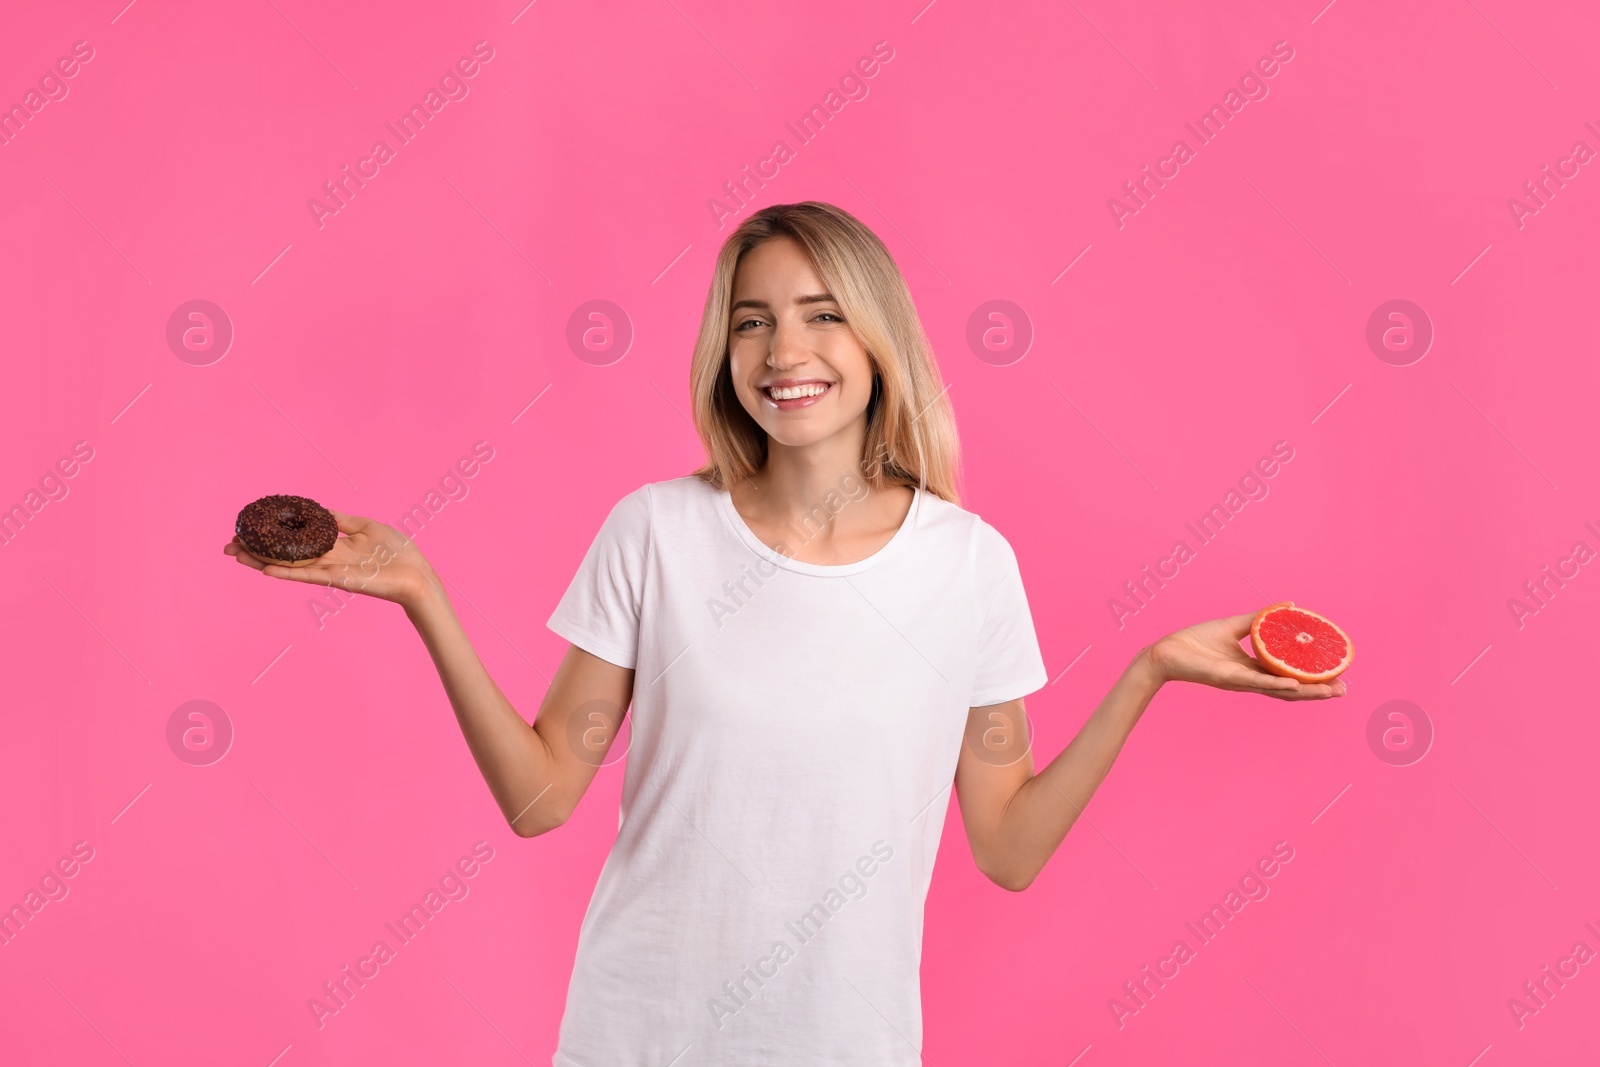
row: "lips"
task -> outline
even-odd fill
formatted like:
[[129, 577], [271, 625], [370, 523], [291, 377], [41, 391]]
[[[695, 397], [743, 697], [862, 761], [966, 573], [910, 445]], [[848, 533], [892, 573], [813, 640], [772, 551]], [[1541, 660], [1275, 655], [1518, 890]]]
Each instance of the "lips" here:
[[771, 407], [781, 411], [795, 410], [816, 404], [832, 390], [836, 383], [819, 380], [800, 380], [774, 383], [761, 387], [761, 391]]
[[821, 381], [806, 381], [802, 382], [773, 384], [763, 387], [762, 391], [772, 400], [793, 400], [804, 399], [822, 395], [832, 387], [832, 383]]

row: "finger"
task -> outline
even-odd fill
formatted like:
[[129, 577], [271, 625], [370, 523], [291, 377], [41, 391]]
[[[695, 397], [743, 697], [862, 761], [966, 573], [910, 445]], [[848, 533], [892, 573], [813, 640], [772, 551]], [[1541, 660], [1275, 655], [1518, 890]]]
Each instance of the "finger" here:
[[1252, 624], [1256, 614], [1255, 612], [1251, 612], [1233, 616], [1223, 620], [1233, 637], [1237, 640], [1241, 640], [1250, 634]]
[[1277, 690], [1295, 690], [1302, 685], [1297, 679], [1277, 675], [1261, 670], [1257, 661], [1247, 658], [1247, 662], [1239, 665], [1238, 670], [1232, 672], [1232, 676], [1238, 683], [1250, 688]]
[[324, 586], [338, 586], [348, 588], [349, 577], [344, 573], [349, 569], [345, 567], [307, 566], [299, 567], [287, 567], [279, 565], [266, 565], [263, 572], [269, 576], [284, 580]]
[[356, 568], [346, 565], [314, 565], [294, 568], [268, 566], [265, 573], [285, 580], [341, 589], [347, 592], [360, 593], [366, 590], [369, 579], [360, 575]]
[[370, 524], [372, 520], [336, 511], [330, 511], [335, 519], [339, 532], [347, 535], [354, 534]]
[[[1226, 621], [1235, 631], [1237, 637], [1241, 640], [1250, 634], [1254, 619], [1259, 611], [1248, 614], [1230, 617]], [[1294, 603], [1292, 600], [1274, 603], [1271, 607], [1292, 607]]]
[[[1302, 684], [1296, 679], [1276, 674], [1266, 670], [1261, 661], [1239, 650], [1237, 661], [1252, 680], [1253, 684], [1270, 685], [1281, 688], [1290, 688]], [[1287, 682], [1292, 684], [1282, 685]]]
[[1321, 685], [1302, 685], [1298, 690], [1288, 691], [1282, 691], [1272, 694], [1284, 699], [1293, 701], [1330, 699], [1335, 695], [1331, 688]]
[[1253, 656], [1245, 652], [1237, 643], [1232, 643], [1221, 654], [1230, 662], [1235, 663], [1245, 668], [1253, 674], [1267, 673], [1262, 670], [1261, 662]]
[[259, 571], [264, 569], [265, 563], [241, 548], [236, 553], [231, 553], [234, 557], [237, 563]]
[[[1299, 683], [1291, 678], [1279, 678], [1274, 675], [1261, 675], [1261, 673], [1229, 672], [1205, 683], [1219, 689], [1231, 689], [1236, 693], [1258, 693], [1262, 696], [1277, 696], [1293, 699], [1299, 692]], [[1285, 681], [1291, 685], [1282, 685]]]
[[1295, 702], [1310, 699], [1317, 699], [1315, 695], [1307, 693], [1307, 686], [1296, 689], [1265, 689], [1254, 690], [1262, 695], [1281, 700]]

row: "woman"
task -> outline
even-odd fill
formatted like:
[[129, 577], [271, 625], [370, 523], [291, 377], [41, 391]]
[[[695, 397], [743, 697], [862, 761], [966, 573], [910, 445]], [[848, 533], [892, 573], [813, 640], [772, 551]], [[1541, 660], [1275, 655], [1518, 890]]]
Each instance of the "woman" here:
[[696, 423], [709, 459], [694, 475], [642, 486], [613, 507], [548, 624], [571, 643], [530, 729], [481, 665], [428, 561], [393, 528], [338, 514], [342, 538], [320, 564], [294, 569], [265, 565], [233, 543], [224, 550], [273, 578], [338, 585], [402, 604], [432, 655], [467, 742], [500, 808], [518, 835], [535, 837], [565, 822], [603, 761], [630, 701], [634, 711], [618, 831], [582, 926], [555, 1066], [919, 1064], [922, 1033], [918, 978], [924, 901], [953, 783], [976, 865], [1007, 890], [1026, 889], [1076, 821], [1157, 689], [1173, 679], [1297, 700], [1343, 695], [1345, 684], [1305, 685], [1260, 671], [1240, 647], [1250, 614], [1183, 629], [1139, 651], [1070, 745], [1036, 776], [1022, 701], [1047, 681], [1014, 553], [999, 532], [957, 505], [957, 436], [941, 379], [903, 278], [881, 241], [852, 216], [827, 204], [774, 205], [749, 217], [721, 248], [690, 373]]

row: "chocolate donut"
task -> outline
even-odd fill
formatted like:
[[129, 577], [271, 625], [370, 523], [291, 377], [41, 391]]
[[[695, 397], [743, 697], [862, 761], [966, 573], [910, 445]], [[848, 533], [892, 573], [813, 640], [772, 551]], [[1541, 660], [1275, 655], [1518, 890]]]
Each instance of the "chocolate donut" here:
[[243, 547], [253, 555], [267, 563], [284, 566], [304, 566], [333, 549], [338, 535], [336, 520], [331, 512], [308, 498], [290, 495], [269, 495], [254, 501], [241, 510], [236, 521], [236, 534]]

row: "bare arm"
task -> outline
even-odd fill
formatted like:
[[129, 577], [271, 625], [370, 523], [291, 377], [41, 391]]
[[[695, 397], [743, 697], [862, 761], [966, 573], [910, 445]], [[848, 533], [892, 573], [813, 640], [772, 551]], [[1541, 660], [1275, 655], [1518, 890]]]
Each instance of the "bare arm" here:
[[1026, 889], [1057, 849], [1109, 771], [1127, 739], [1157, 691], [1168, 681], [1190, 681], [1235, 691], [1252, 692], [1287, 700], [1321, 699], [1344, 695], [1345, 683], [1303, 684], [1263, 672], [1239, 646], [1254, 615], [1246, 614], [1181, 630], [1139, 651], [1069, 745], [1036, 776], [1021, 699], [970, 710], [966, 741], [957, 765], [955, 785], [974, 860], [987, 877], [1009, 891]]
[[1107, 773], [1160, 684], [1141, 652], [1123, 673], [1069, 745], [1038, 774], [1034, 774], [1022, 699], [970, 710], [967, 739], [955, 773], [958, 798], [976, 864], [996, 884], [1016, 892], [1026, 888], [1052, 856]]
[[616, 736], [631, 698], [634, 673], [570, 645], [544, 696], [531, 729], [490, 676], [467, 637], [441, 585], [405, 607], [433, 659], [470, 751], [509, 824], [519, 836], [532, 837], [564, 824], [587, 789]]
[[333, 550], [311, 565], [293, 568], [264, 564], [235, 541], [223, 548], [240, 563], [278, 579], [333, 586], [401, 604], [430, 653], [469, 748], [496, 801], [515, 833], [534, 837], [562, 824], [575, 808], [605, 758], [631, 700], [634, 672], [570, 646], [543, 698], [536, 720], [531, 726], [517, 712], [484, 667], [454, 611], [442, 582], [412, 542], [390, 526], [335, 512], [341, 535]]

